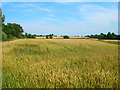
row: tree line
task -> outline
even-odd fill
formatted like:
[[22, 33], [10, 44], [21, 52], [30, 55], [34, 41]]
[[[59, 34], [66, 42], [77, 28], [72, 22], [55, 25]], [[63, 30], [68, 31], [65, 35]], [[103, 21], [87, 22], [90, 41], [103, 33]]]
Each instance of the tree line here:
[[104, 39], [108, 39], [119, 40], [120, 39], [120, 35], [116, 35], [115, 33], [108, 32], [107, 34], [101, 33], [100, 35], [94, 34], [96, 35], [88, 35], [85, 37], [93, 38]]

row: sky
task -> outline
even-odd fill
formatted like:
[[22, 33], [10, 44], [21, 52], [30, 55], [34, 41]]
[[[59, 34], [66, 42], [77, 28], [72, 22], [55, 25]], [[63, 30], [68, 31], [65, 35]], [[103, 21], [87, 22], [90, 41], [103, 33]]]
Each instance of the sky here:
[[44, 34], [44, 35], [52, 33], [59, 36], [64, 35], [68, 35], [73, 36], [77, 35], [82, 36], [93, 34], [97, 34], [111, 32], [118, 33], [118, 3], [116, 2], [3, 2], [2, 5], [2, 11], [6, 18], [5, 23], [15, 23], [19, 24], [23, 27], [24, 31], [25, 32], [33, 34], [40, 34], [38, 35]]
[[3, 2], [119, 2], [119, 0], [0, 0]]

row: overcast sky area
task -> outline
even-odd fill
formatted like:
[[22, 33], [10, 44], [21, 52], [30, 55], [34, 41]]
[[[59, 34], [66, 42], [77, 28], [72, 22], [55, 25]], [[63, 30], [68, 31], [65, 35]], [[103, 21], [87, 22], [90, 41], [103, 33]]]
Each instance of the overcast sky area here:
[[52, 33], [60, 36], [61, 35], [68, 35], [73, 36], [77, 35], [82, 36], [92, 34], [97, 34], [111, 32], [118, 34], [118, 2], [3, 2], [2, 5], [2, 11], [6, 18], [5, 23], [15, 23], [19, 24], [23, 27], [24, 31], [25, 32], [35, 34], [48, 34]]

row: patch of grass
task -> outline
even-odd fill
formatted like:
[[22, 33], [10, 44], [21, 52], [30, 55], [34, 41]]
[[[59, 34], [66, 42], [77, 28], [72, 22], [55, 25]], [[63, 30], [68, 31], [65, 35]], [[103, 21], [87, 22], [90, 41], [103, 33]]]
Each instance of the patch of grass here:
[[113, 44], [120, 45], [120, 42], [109, 41], [97, 40], [98, 41], [105, 42], [111, 44]]
[[8, 42], [3, 42], [2, 47], [2, 73], [3, 71], [2, 78], [2, 87], [5, 88], [117, 88], [118, 86], [118, 81], [119, 77], [118, 72], [118, 47], [115, 45], [111, 45], [95, 41], [96, 40], [84, 39], [58, 39], [50, 40], [44, 39], [46, 40], [38, 39], [27, 39], [23, 40], [20, 40]]

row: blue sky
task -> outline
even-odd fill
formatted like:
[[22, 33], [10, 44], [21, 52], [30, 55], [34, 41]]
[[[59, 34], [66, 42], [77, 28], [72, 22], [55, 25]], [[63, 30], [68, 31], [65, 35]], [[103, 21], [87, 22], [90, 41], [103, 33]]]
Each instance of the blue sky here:
[[26, 32], [34, 34], [48, 34], [53, 33], [57, 35], [69, 35], [71, 36], [78, 35], [82, 36], [90, 34], [98, 34], [102, 32], [104, 33], [111, 32], [115, 32], [117, 35], [118, 31], [118, 3], [116, 2], [4, 2], [3, 4], [2, 2], [2, 7], [3, 13], [6, 17], [6, 19], [5, 23], [17, 23], [21, 25], [23, 28], [25, 33]]

